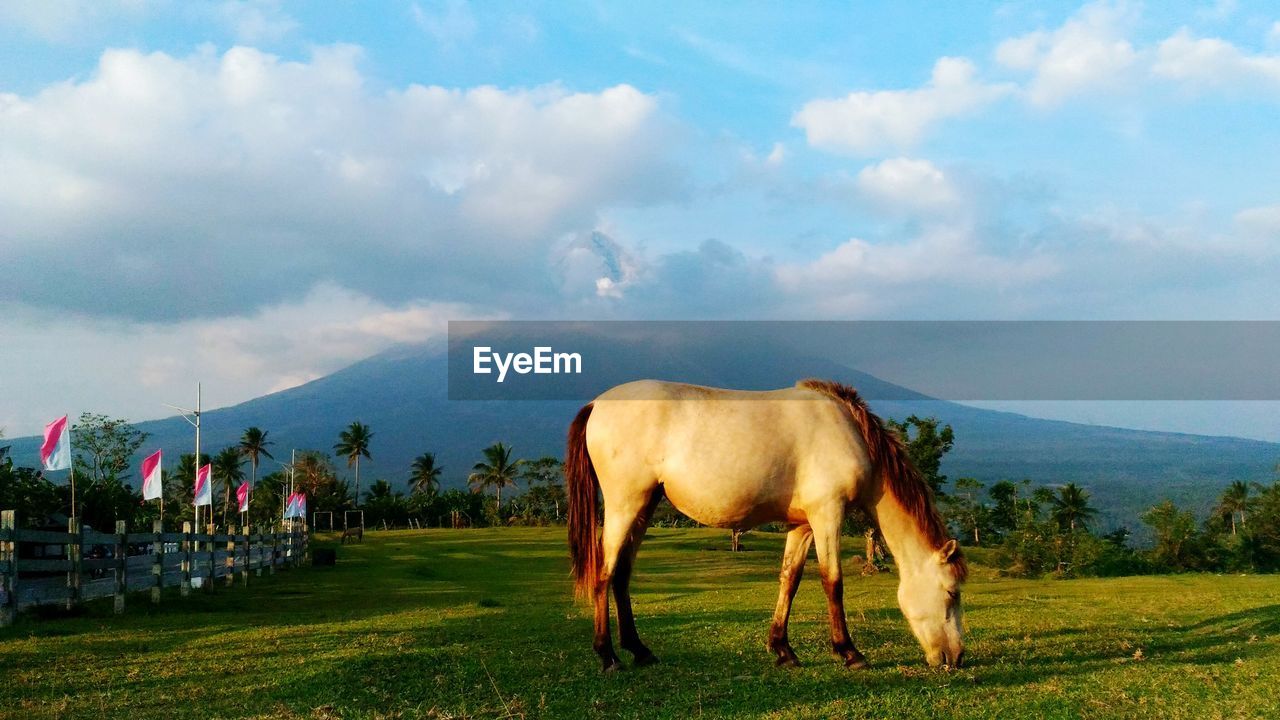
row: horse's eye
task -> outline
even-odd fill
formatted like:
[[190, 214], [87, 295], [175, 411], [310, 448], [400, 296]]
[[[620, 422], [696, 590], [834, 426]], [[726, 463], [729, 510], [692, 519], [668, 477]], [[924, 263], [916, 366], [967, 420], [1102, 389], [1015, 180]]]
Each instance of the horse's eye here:
[[960, 591], [958, 589], [947, 591], [949, 603], [953, 604], [957, 603], [960, 599]]

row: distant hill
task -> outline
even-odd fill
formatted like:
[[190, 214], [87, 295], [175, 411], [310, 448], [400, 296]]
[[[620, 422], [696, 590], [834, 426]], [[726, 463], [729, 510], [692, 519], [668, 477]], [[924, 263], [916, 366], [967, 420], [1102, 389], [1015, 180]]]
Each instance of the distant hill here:
[[[781, 348], [709, 346], [693, 353], [638, 343], [585, 341], [595, 358], [605, 358], [618, 369], [612, 381], [648, 377], [748, 389], [781, 388], [809, 376], [837, 379], [862, 389], [869, 397], [896, 398], [871, 402], [881, 416], [903, 418], [910, 414], [935, 416], [954, 427], [957, 441], [942, 470], [951, 478], [970, 476], [986, 481], [1028, 478], [1039, 484], [1078, 482], [1092, 493], [1105, 525], [1138, 526], [1138, 513], [1166, 497], [1204, 512], [1227, 483], [1237, 479], [1265, 481], [1280, 458], [1280, 444], [1241, 439], [1131, 430], [1040, 419], [930, 399], [826, 359], [795, 357]], [[403, 488], [412, 458], [432, 450], [444, 468], [445, 486], [461, 487], [481, 448], [499, 439], [513, 446], [519, 456], [561, 455], [566, 427], [581, 401], [448, 401], [445, 356], [442, 348], [406, 347], [389, 351], [302, 386], [204, 414], [203, 446], [211, 452], [236, 441], [244, 428], [254, 424], [269, 430], [276, 459], [287, 460], [290, 448], [330, 450], [340, 429], [357, 419], [373, 427], [372, 461], [361, 464], [364, 482], [382, 477]], [[179, 417], [138, 424], [153, 436], [147, 447], [164, 447], [170, 463], [193, 446], [191, 428]], [[20, 463], [35, 455], [35, 439], [14, 439], [14, 454]]]

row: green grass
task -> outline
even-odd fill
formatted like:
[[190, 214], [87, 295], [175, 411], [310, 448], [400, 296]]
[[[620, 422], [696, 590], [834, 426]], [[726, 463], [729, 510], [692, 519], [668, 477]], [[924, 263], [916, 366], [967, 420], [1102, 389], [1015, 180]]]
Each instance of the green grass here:
[[338, 567], [297, 570], [154, 607], [138, 596], [122, 618], [100, 604], [79, 618], [25, 619], [0, 633], [0, 717], [226, 718], [231, 717], [643, 717], [827, 718], [832, 717], [1280, 717], [1280, 577], [1188, 576], [1066, 581], [1001, 580], [979, 565], [965, 592], [970, 666], [958, 672], [930, 671], [896, 607], [894, 575], [848, 579], [846, 600], [855, 641], [874, 665], [870, 671], [847, 671], [828, 653], [823, 596], [812, 565], [797, 597], [790, 637], [805, 667], [777, 669], [763, 646], [774, 601], [781, 536], [747, 534], [747, 553], [727, 553], [728, 532], [655, 529], [641, 551], [634, 588], [639, 631], [663, 662], [602, 677], [592, 650], [589, 611], [571, 601], [562, 528], [368, 533], [363, 545], [341, 547]]

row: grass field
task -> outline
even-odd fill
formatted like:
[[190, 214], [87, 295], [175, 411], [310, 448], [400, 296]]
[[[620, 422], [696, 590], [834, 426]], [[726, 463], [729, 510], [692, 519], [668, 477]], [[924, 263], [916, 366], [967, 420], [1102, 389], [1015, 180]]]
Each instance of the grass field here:
[[1190, 576], [1066, 581], [1003, 580], [979, 564], [965, 592], [969, 647], [967, 668], [954, 672], [929, 670], [895, 605], [895, 576], [851, 577], [845, 590], [855, 640], [873, 664], [871, 671], [847, 671], [828, 654], [823, 597], [812, 564], [796, 600], [791, 636], [804, 668], [776, 669], [763, 645], [775, 595], [781, 536], [754, 533], [746, 536], [747, 553], [727, 553], [728, 532], [654, 529], [641, 552], [634, 588], [639, 631], [663, 662], [602, 677], [591, 649], [588, 610], [571, 602], [562, 528], [369, 533], [363, 545], [340, 548], [338, 567], [297, 570], [153, 608], [140, 596], [119, 619], [104, 605], [72, 619], [25, 619], [0, 633], [0, 717], [283, 718], [382, 717], [664, 717], [807, 718], [912, 716], [929, 717], [1280, 717], [1280, 577]]

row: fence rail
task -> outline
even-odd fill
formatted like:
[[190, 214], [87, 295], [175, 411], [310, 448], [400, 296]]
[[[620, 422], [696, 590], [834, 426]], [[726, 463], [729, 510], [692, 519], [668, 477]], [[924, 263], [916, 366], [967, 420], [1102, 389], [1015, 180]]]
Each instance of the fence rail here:
[[75, 519], [68, 522], [68, 532], [19, 528], [15, 510], [0, 511], [0, 627], [11, 624], [18, 611], [41, 605], [59, 605], [69, 609], [90, 600], [114, 596], [116, 614], [124, 611], [126, 594], [150, 590], [151, 603], [160, 603], [164, 587], [178, 587], [183, 597], [196, 588], [211, 589], [220, 577], [228, 587], [239, 577], [241, 584], [248, 584], [250, 576], [302, 564], [310, 539], [305, 527], [269, 533], [246, 525], [239, 534], [234, 526], [220, 533], [211, 524], [204, 533], [193, 533], [190, 521], [183, 524], [183, 532], [163, 532], [158, 520], [149, 532], [128, 532], [125, 522], [117, 522], [115, 534], [77, 528]]

